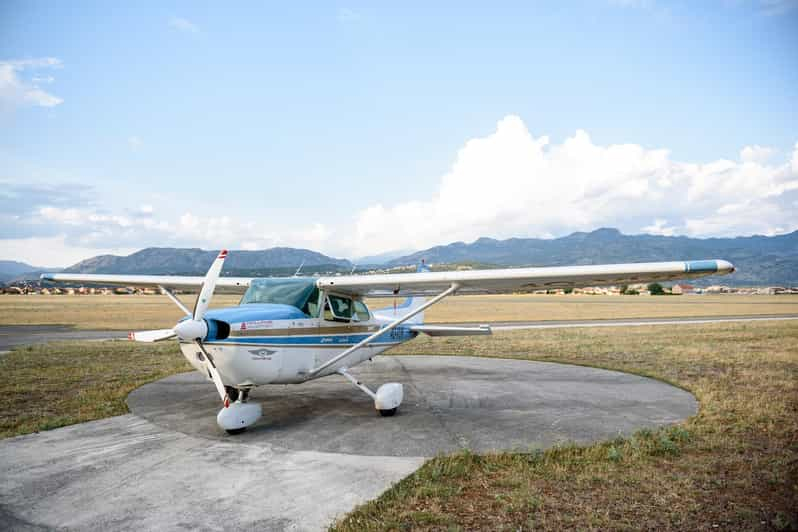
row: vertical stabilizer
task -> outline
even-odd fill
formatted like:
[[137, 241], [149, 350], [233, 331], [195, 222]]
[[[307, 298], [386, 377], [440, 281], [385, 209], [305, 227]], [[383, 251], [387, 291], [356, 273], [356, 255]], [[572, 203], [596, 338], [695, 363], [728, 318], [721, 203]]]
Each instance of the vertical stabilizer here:
[[[394, 304], [394, 306], [377, 310], [375, 313], [381, 317], [395, 319], [407, 314], [424, 304], [427, 299], [423, 297], [412, 296], [406, 298], [403, 302]], [[424, 311], [410, 318], [406, 323], [416, 325], [424, 323]], [[425, 263], [423, 259], [417, 267], [417, 272], [431, 272], [430, 268]]]

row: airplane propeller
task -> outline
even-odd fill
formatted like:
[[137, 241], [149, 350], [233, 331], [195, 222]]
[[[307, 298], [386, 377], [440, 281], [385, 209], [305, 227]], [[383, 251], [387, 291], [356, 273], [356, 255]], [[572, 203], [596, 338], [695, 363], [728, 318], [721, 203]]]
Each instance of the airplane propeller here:
[[184, 341], [193, 341], [203, 354], [207, 369], [225, 405], [229, 406], [229, 399], [212, 355], [205, 348], [202, 341], [208, 335], [208, 325], [204, 317], [212, 299], [216, 284], [228, 253], [226, 249], [221, 251], [207, 272], [192, 312], [188, 312], [187, 308], [172, 294], [164, 289], [164, 293], [187, 314], [187, 319], [181, 320], [171, 329], [154, 330], [129, 333], [128, 339], [141, 342], [157, 342], [176, 337]]

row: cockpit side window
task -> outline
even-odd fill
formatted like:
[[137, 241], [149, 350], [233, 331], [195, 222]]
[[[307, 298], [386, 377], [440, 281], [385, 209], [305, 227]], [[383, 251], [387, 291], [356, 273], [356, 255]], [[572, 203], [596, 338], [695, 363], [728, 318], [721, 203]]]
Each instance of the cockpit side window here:
[[352, 319], [353, 311], [352, 299], [346, 297], [330, 294], [326, 300], [324, 311], [324, 319], [330, 321], [349, 321]]
[[364, 303], [359, 300], [355, 300], [353, 304], [354, 309], [353, 318], [351, 318], [355, 321], [368, 321], [370, 317], [368, 309]]

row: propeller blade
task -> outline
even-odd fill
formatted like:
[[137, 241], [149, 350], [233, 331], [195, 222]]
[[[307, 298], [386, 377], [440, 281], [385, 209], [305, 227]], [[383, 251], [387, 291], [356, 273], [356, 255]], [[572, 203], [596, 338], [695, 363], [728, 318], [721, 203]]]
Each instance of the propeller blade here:
[[205, 348], [201, 341], [197, 340], [195, 342], [205, 356], [207, 362], [206, 365], [219, 394], [226, 407], [228, 406], [228, 396], [220, 375], [217, 369], [213, 358]]
[[228, 253], [226, 249], [222, 249], [207, 273], [194, 307], [193, 316], [193, 320], [201, 320], [206, 312], [212, 298], [216, 283], [220, 275], [223, 265]]
[[128, 333], [128, 339], [132, 341], [145, 342], [151, 343], [166, 340], [175, 337], [177, 333], [172, 329], [164, 329], [160, 330], [156, 330], [133, 332]]

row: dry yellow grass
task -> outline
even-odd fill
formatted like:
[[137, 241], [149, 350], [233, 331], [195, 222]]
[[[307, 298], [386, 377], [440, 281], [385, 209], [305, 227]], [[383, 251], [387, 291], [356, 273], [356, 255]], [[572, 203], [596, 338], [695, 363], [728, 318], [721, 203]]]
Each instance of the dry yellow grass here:
[[[566, 320], [592, 319], [688, 317], [742, 315], [798, 314], [798, 296], [752, 296], [726, 295], [688, 296], [599, 296], [577, 295], [531, 295], [493, 295], [465, 296], [448, 298], [426, 311], [426, 322], [452, 322]], [[375, 308], [391, 306], [393, 301], [382, 299], [370, 302], [370, 307]]]
[[657, 377], [691, 390], [701, 403], [699, 413], [682, 424], [657, 431], [640, 431], [635, 435], [585, 447], [565, 446], [538, 453], [513, 453], [478, 455], [463, 453], [435, 458], [375, 500], [360, 507], [333, 527], [337, 531], [387, 530], [705, 530], [798, 529], [798, 326], [791, 322], [759, 322], [665, 327], [604, 328], [505, 332], [486, 338], [416, 339], [391, 352], [397, 354], [471, 355], [553, 361], [604, 367]]
[[[484, 322], [585, 319], [686, 317], [742, 315], [798, 314], [798, 296], [740, 296], [736, 295], [652, 297], [642, 296], [518, 295], [484, 295], [447, 298], [427, 311], [426, 318], [427, 322]], [[179, 309], [164, 296], [125, 295], [95, 296], [81, 296], [1, 295], [0, 300], [0, 325], [45, 324], [74, 325], [79, 328], [104, 330], [117, 329], [132, 330], [170, 327], [181, 315]], [[213, 300], [213, 308], [238, 304], [240, 295], [216, 294]], [[392, 300], [369, 300], [370, 308], [390, 307]], [[187, 295], [180, 297], [191, 309], [195, 296]]]
[[[97, 295], [89, 296], [67, 295], [52, 296], [34, 295], [1, 295], [0, 300], [0, 325], [35, 325], [52, 324], [73, 325], [80, 329], [95, 330], [135, 330], [165, 328], [173, 325], [182, 315], [181, 310], [165, 296], [149, 295]], [[240, 299], [240, 295], [224, 294], [216, 294], [212, 301], [212, 308], [236, 305]], [[179, 297], [190, 310], [193, 306], [196, 295], [184, 295]]]

